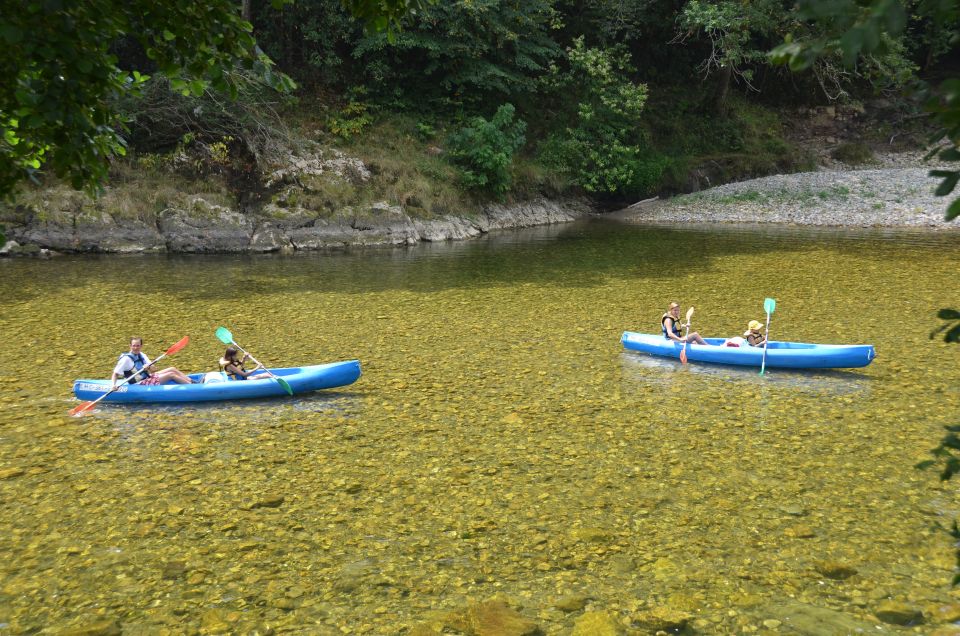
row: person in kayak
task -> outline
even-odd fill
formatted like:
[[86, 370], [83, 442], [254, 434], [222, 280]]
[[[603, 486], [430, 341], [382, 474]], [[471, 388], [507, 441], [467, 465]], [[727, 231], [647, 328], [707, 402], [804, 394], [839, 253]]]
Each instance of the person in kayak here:
[[173, 381], [183, 384], [192, 384], [193, 382], [189, 377], [174, 367], [169, 367], [157, 372], [151, 372], [150, 368], [153, 364], [147, 356], [142, 353], [142, 337], [135, 336], [130, 339], [130, 351], [121, 355], [111, 375], [111, 382], [114, 388], [118, 385], [118, 380], [132, 377], [127, 384], [158, 385]]
[[686, 342], [704, 345], [709, 344], [696, 332], [689, 333], [684, 337], [681, 330], [683, 326], [680, 320], [680, 305], [676, 301], [669, 304], [668, 312], [661, 317], [661, 330], [665, 338], [681, 343]]
[[761, 347], [766, 343], [766, 339], [762, 332], [763, 324], [756, 320], [751, 320], [748, 324], [748, 328], [744, 335], [745, 340], [750, 346]]
[[246, 359], [250, 357], [247, 353], [240, 354], [239, 349], [233, 346], [228, 346], [224, 355], [219, 361], [220, 369], [229, 375], [231, 379], [236, 380], [259, 379], [267, 378], [266, 371], [259, 365], [251, 371], [246, 371], [243, 364]]

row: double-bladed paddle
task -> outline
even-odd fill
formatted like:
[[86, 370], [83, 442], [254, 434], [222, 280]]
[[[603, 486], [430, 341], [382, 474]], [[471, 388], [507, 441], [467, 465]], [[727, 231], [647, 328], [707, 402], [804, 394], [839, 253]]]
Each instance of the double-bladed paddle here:
[[774, 313], [776, 304], [775, 299], [767, 297], [764, 301], [764, 309], [766, 313], [766, 330], [764, 340], [764, 345], [761, 369], [759, 374], [763, 375], [765, 371], [765, 363], [767, 347], [769, 340], [769, 327], [771, 314]]
[[234, 341], [232, 334], [229, 330], [221, 326], [215, 332], [216, 337], [224, 344], [231, 344], [246, 355], [259, 367], [263, 368], [267, 376], [275, 380], [289, 395], [293, 395], [293, 390], [287, 381], [271, 372], [248, 352], [244, 350], [241, 346]]
[[687, 364], [687, 357], [686, 353], [687, 341], [688, 334], [689, 336], [691, 319], [694, 312], [694, 308], [695, 307], [691, 306], [686, 314], [686, 334], [684, 338], [683, 348], [682, 349], [679, 357], [682, 364]]
[[[95, 400], [91, 401], [86, 401], [75, 407], [69, 411], [69, 416], [80, 415], [92, 409], [95, 405], [108, 396], [140, 375], [139, 371], [134, 373], [123, 381]], [[185, 336], [159, 356], [143, 369], [147, 369], [155, 364], [165, 356], [172, 355], [186, 346], [189, 342], [189, 336]]]

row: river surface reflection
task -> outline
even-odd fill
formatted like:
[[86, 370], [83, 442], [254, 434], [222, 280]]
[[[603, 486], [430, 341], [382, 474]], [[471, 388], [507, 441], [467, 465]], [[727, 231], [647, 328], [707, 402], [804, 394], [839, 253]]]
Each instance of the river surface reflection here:
[[[892, 625], [890, 607], [924, 613], [924, 631], [950, 619], [955, 554], [946, 527], [960, 511], [955, 484], [913, 468], [940, 439], [945, 424], [960, 424], [960, 347], [929, 338], [938, 308], [959, 306], [960, 235], [954, 233], [721, 226], [690, 229], [595, 221], [497, 234], [466, 243], [285, 255], [59, 257], [47, 260], [0, 260], [0, 501], [0, 633], [281, 633], [484, 633], [495, 620], [550, 634], [595, 633], [605, 625], [640, 634], [685, 623], [689, 633], [912, 633], [915, 628]], [[360, 381], [336, 391], [247, 403], [99, 408], [85, 418], [66, 418], [75, 377], [105, 377], [132, 334], [144, 336], [144, 351], [154, 356], [187, 334], [192, 342], [170, 360], [184, 371], [212, 370], [223, 350], [213, 331], [223, 324], [258, 358], [276, 367], [358, 358], [364, 367]], [[770, 330], [775, 340], [875, 344], [878, 358], [865, 369], [819, 372], [751, 370], [680, 363], [622, 351], [621, 331], [653, 331], [670, 300], [697, 306], [693, 328], [708, 336], [737, 336], [751, 318], [761, 320], [766, 296], [778, 299]]]

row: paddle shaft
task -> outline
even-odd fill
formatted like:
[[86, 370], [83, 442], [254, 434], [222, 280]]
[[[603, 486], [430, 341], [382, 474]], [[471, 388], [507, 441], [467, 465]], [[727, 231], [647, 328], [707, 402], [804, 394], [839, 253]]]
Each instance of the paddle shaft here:
[[767, 345], [769, 341], [769, 335], [770, 313], [767, 313], [766, 320], [766, 328], [764, 336], [764, 344], [760, 374], [763, 375], [765, 371], [765, 364], [767, 349]]
[[685, 328], [686, 332], [684, 336], [684, 340], [682, 349], [680, 357], [682, 364], [687, 364], [687, 360], [686, 351], [690, 329], [691, 320], [694, 312], [694, 307], [690, 307], [686, 315], [686, 321]]

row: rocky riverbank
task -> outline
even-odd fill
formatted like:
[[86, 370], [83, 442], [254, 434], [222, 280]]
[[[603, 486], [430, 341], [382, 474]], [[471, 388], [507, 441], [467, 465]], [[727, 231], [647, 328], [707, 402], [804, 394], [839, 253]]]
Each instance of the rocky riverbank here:
[[151, 221], [116, 217], [107, 210], [82, 206], [44, 214], [28, 211], [20, 217], [3, 219], [8, 239], [0, 254], [38, 254], [56, 252], [127, 253], [192, 253], [285, 252], [339, 248], [354, 246], [390, 246], [411, 245], [423, 241], [442, 241], [472, 238], [495, 229], [518, 228], [572, 221], [591, 212], [588, 204], [577, 199], [560, 202], [542, 199], [509, 205], [487, 205], [476, 215], [422, 219], [409, 216], [401, 207], [382, 202], [362, 211], [346, 210], [332, 218], [321, 218], [307, 214], [296, 214], [283, 218], [266, 218], [248, 215], [213, 203], [198, 195], [181, 208], [167, 208]]
[[876, 165], [865, 169], [848, 169], [840, 165], [814, 172], [770, 176], [721, 186], [665, 200], [641, 202], [615, 213], [617, 217], [627, 221], [661, 223], [769, 223], [800, 225], [860, 227], [908, 227], [936, 229], [960, 229], [960, 223], [944, 221], [945, 209], [953, 197], [939, 197], [933, 194], [941, 179], [929, 175], [931, 166], [924, 164], [919, 153], [888, 156], [878, 160]]
[[[424, 218], [409, 214], [405, 207], [384, 201], [362, 208], [347, 207], [331, 215], [287, 203], [310, 189], [306, 176], [343, 166], [331, 162], [275, 177], [284, 182], [273, 201], [258, 208], [254, 213], [238, 211], [218, 197], [203, 193], [181, 193], [173, 204], [152, 215], [133, 216], [116, 212], [108, 202], [95, 201], [73, 191], [52, 191], [28, 204], [0, 211], [0, 222], [5, 225], [8, 242], [0, 250], [0, 255], [43, 254], [62, 252], [147, 253], [285, 252], [330, 249], [354, 246], [401, 246], [426, 241], [463, 240], [494, 230], [568, 222], [592, 213], [586, 200], [555, 201], [544, 198], [509, 204], [488, 204], [475, 213]], [[906, 227], [960, 231], [960, 224], [943, 220], [950, 197], [936, 197], [934, 191], [941, 180], [928, 174], [932, 166], [924, 164], [919, 152], [882, 156], [870, 168], [858, 169], [834, 163], [814, 172], [770, 176], [721, 186], [668, 199], [641, 202], [609, 215], [624, 221], [645, 223], [768, 223], [798, 225], [857, 227]], [[365, 170], [352, 169], [362, 182]]]

